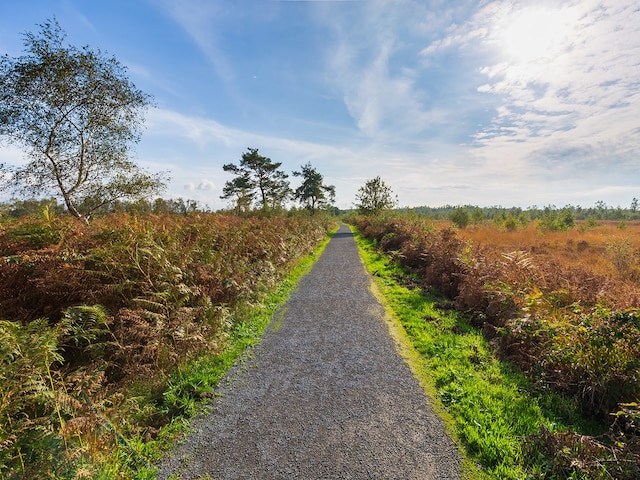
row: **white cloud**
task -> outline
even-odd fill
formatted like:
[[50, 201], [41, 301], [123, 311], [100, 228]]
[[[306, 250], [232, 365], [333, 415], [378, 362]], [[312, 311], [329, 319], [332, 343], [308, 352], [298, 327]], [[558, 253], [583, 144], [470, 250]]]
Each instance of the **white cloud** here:
[[[640, 95], [637, 87], [640, 81], [640, 12], [633, 2], [607, 2], [582, 1], [558, 3], [554, 8], [547, 7], [547, 17], [561, 17], [565, 31], [544, 54], [537, 51], [533, 58], [529, 55], [485, 66], [481, 69], [489, 81], [477, 88], [480, 93], [491, 93], [501, 98], [501, 104], [491, 126], [479, 132], [476, 136], [479, 154], [489, 158], [504, 152], [508, 145], [520, 145], [510, 149], [517, 159], [544, 172], [556, 161], [562, 161], [568, 172], [577, 167], [594, 169], [612, 168], [613, 164], [630, 171], [633, 154], [640, 149], [637, 120], [640, 109]], [[502, 55], [513, 55], [513, 51], [503, 47]], [[510, 13], [518, 22], [521, 14], [515, 11]], [[500, 38], [501, 31], [493, 31], [493, 38]], [[546, 28], [541, 22], [539, 28]]]
[[443, 117], [445, 112], [430, 105], [428, 90], [424, 88], [421, 76], [422, 61], [419, 57], [420, 46], [415, 43], [415, 37], [424, 35], [427, 29], [424, 22], [434, 20], [434, 14], [427, 6], [418, 2], [403, 2], [378, 1], [374, 2], [362, 2], [354, 16], [334, 16], [329, 9], [320, 20], [332, 33], [333, 42], [327, 48], [327, 79], [340, 93], [355, 124], [368, 138], [386, 142], [400, 139], [399, 131], [403, 137], [411, 137], [448, 120]]
[[[191, 116], [163, 109], [150, 115], [150, 134], [186, 140], [195, 151], [174, 153], [175, 164], [181, 154], [212, 169], [213, 173], [185, 171], [180, 174], [195, 194], [216, 192], [196, 189], [202, 178], [211, 178], [215, 185], [223, 185], [222, 163], [238, 161], [246, 147], [255, 147], [291, 171], [310, 160], [337, 189], [339, 205], [350, 206], [358, 186], [379, 174], [396, 190], [402, 204], [480, 203], [529, 204], [561, 203], [573, 193], [581, 200], [595, 194], [626, 195], [640, 147], [637, 114], [640, 109], [640, 18], [634, 0], [578, 0], [459, 2], [374, 0], [365, 2], [310, 2], [313, 20], [326, 45], [323, 77], [326, 90], [319, 93], [328, 99], [341, 98], [355, 128], [350, 138], [342, 130], [334, 142], [304, 142], [287, 128], [269, 131], [274, 125], [245, 126], [238, 118], [225, 124], [223, 117]], [[228, 17], [220, 2], [207, 3], [191, 0], [187, 4], [166, 0], [165, 5], [205, 54], [233, 96], [236, 63], [232, 57], [219, 50], [214, 25]], [[556, 25], [544, 40], [545, 49], [528, 48], [527, 36], [518, 37], [521, 29], [530, 36], [543, 35], [549, 23]], [[526, 18], [548, 22], [536, 28], [524, 23], [514, 28]], [[616, 188], [597, 188], [598, 181], [616, 184]], [[616, 170], [624, 172], [622, 177], [614, 177]]]
[[198, 184], [197, 189], [200, 190], [207, 191], [211, 191], [215, 189], [216, 188], [214, 182], [211, 181], [206, 179], [204, 179]]

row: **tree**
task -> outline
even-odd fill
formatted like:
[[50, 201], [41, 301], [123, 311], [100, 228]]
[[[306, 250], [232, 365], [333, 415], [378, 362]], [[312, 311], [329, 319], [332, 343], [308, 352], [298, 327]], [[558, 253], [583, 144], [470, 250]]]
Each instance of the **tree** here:
[[379, 176], [366, 182], [364, 186], [359, 189], [356, 195], [356, 207], [361, 213], [371, 215], [376, 215], [385, 210], [391, 209], [395, 207], [397, 203], [397, 197], [394, 197], [392, 190], [386, 184]]
[[220, 198], [235, 198], [235, 210], [237, 214], [241, 214], [249, 212], [255, 196], [255, 192], [252, 191], [251, 183], [249, 179], [242, 176], [239, 176], [227, 182], [223, 188], [223, 194]]
[[332, 205], [335, 199], [335, 187], [332, 185], [328, 186], [323, 184], [323, 176], [312, 167], [309, 162], [305, 165], [301, 166], [301, 172], [294, 171], [292, 175], [303, 177], [303, 183], [294, 191], [294, 198], [302, 204], [313, 213], [318, 209], [328, 207]]
[[65, 34], [55, 19], [42, 25], [39, 34], [25, 33], [26, 55], [14, 59], [6, 55], [0, 59], [0, 134], [11, 142], [25, 148], [29, 161], [25, 165], [17, 167], [0, 166], [8, 178], [7, 186], [23, 194], [40, 196], [49, 193], [60, 196], [69, 212], [86, 222], [93, 211], [118, 199], [132, 200], [157, 193], [166, 187], [166, 173], [148, 174], [128, 158], [129, 144], [139, 141], [144, 112], [151, 102], [151, 98], [139, 90], [127, 79], [125, 67], [116, 60], [86, 46], [79, 48], [63, 45]]
[[266, 211], [270, 208], [280, 208], [290, 194], [289, 182], [285, 180], [289, 177], [279, 169], [282, 163], [275, 163], [269, 158], [259, 154], [258, 149], [248, 148], [248, 151], [243, 154], [239, 165], [227, 164], [223, 166], [224, 171], [233, 173], [237, 177], [226, 182], [223, 191], [222, 199], [237, 198], [239, 208], [241, 202], [250, 203], [257, 199], [262, 210]]
[[450, 215], [450, 219], [454, 225], [459, 228], [463, 229], [467, 227], [471, 220], [471, 216], [468, 211], [466, 207], [457, 207]]

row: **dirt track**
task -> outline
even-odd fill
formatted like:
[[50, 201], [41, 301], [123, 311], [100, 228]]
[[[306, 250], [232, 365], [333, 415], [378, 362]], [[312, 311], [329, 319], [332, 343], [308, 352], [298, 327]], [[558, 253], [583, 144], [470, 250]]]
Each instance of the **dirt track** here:
[[166, 479], [173, 473], [184, 479], [194, 479], [207, 475], [214, 479], [460, 479], [460, 458], [456, 447], [446, 434], [442, 422], [433, 412], [424, 393], [408, 367], [397, 353], [383, 318], [384, 311], [369, 289], [371, 280], [360, 260], [356, 244], [348, 227], [342, 226], [309, 274], [305, 276], [248, 360], [232, 370], [216, 393], [221, 395], [214, 403], [212, 413], [197, 420], [194, 431], [163, 464], [158, 478]]

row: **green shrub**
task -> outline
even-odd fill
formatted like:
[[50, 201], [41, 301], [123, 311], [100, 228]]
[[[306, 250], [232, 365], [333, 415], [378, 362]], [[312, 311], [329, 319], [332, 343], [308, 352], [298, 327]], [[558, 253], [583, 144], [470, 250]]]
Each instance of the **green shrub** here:
[[450, 215], [450, 219], [455, 226], [459, 228], [466, 228], [471, 221], [471, 216], [466, 208], [462, 207], [457, 207]]

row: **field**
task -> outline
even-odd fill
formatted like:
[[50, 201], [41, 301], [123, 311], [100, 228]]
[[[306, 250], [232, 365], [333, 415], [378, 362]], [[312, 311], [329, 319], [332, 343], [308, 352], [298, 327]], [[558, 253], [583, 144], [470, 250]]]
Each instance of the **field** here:
[[43, 216], [3, 222], [0, 227], [0, 352], [3, 364], [0, 386], [0, 478], [131, 478], [132, 472], [150, 466], [148, 455], [158, 455], [149, 445], [171, 441], [184, 418], [194, 413], [222, 372], [235, 360], [242, 346], [255, 341], [272, 313], [269, 298], [304, 255], [314, 251], [333, 224], [320, 216], [244, 218], [214, 214], [146, 215], [112, 214], [85, 226], [70, 218], [51, 216], [46, 209]]
[[[507, 365], [513, 365], [529, 379], [525, 388], [535, 403], [560, 402], [566, 405], [567, 414], [557, 420], [564, 428], [539, 426], [538, 434], [527, 433], [521, 452], [515, 455], [539, 474], [535, 478], [636, 478], [640, 471], [640, 442], [638, 401], [640, 397], [640, 306], [639, 268], [640, 226], [634, 223], [579, 224], [567, 231], [545, 231], [534, 223], [519, 229], [508, 230], [487, 224], [476, 224], [460, 230], [445, 221], [436, 222], [415, 216], [390, 215], [384, 218], [351, 218], [361, 234], [405, 269], [401, 283], [439, 295], [441, 309], [460, 311], [472, 326], [483, 333], [495, 355]], [[452, 387], [460, 388], [460, 381], [455, 381], [440, 391], [444, 404], [451, 401]], [[423, 324], [441, 321], [431, 314], [424, 317]], [[453, 325], [452, 332], [464, 333], [466, 327]], [[467, 363], [482, 363], [472, 353]], [[575, 405], [579, 412], [579, 423], [576, 418], [571, 406]], [[432, 345], [424, 350], [435, 352]]]

